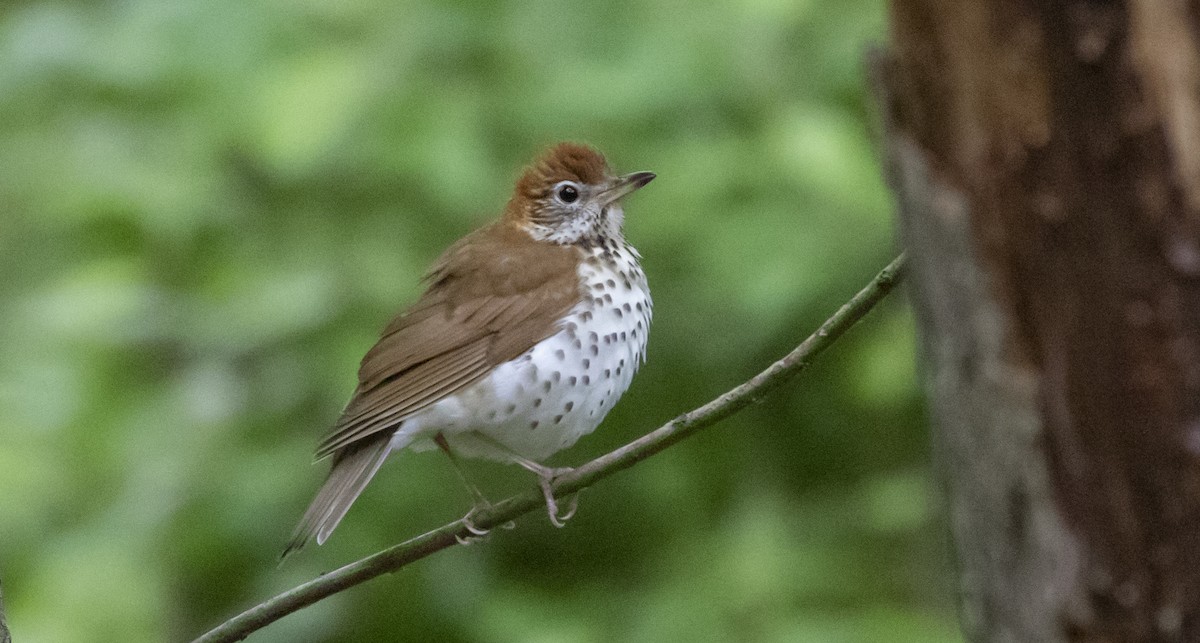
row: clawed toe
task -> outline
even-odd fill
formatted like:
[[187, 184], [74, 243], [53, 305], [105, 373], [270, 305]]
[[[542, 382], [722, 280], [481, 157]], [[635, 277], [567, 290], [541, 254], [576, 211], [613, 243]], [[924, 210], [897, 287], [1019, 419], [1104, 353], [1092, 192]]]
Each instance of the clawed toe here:
[[560, 520], [564, 522], [571, 519], [574, 516], [578, 509], [579, 501], [578, 492], [571, 495], [569, 501], [569, 507], [566, 513], [560, 517]]
[[[474, 506], [460, 521], [464, 527], [471, 535], [465, 536], [455, 535], [456, 541], [462, 545], [467, 546], [484, 539], [492, 531], [477, 526], [474, 522], [472, 516], [482, 508], [479, 506]], [[490, 507], [483, 507], [490, 510]]]
[[455, 539], [459, 545], [465, 546], [469, 546], [482, 541], [486, 538], [483, 536], [462, 536], [455, 533]]
[[489, 534], [491, 530], [487, 529], [480, 528], [476, 526], [471, 522], [467, 519], [464, 518], [464, 527], [472, 534], [476, 536], [485, 536]]
[[[554, 496], [552, 487], [553, 477], [539, 477], [539, 485], [542, 490], [546, 503], [548, 516], [551, 523], [556, 527], [560, 528], [564, 527], [569, 519], [574, 516], [578, 508], [578, 494], [573, 494], [570, 498], [570, 503], [567, 512], [559, 516], [559, 510], [557, 501]], [[554, 475], [560, 475], [561, 472], [570, 471], [570, 469], [563, 470], [558, 469]]]

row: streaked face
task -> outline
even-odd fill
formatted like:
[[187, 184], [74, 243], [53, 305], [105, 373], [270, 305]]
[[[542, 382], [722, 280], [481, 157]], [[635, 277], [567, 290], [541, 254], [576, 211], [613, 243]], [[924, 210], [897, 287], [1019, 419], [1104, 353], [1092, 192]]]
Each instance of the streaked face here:
[[539, 195], [533, 202], [528, 214], [531, 232], [537, 239], [562, 244], [595, 243], [602, 239], [621, 240], [624, 216], [621, 199], [649, 182], [655, 175], [648, 172], [640, 172], [620, 177], [613, 176], [606, 172], [604, 178], [598, 182], [588, 183], [576, 177], [549, 177]]

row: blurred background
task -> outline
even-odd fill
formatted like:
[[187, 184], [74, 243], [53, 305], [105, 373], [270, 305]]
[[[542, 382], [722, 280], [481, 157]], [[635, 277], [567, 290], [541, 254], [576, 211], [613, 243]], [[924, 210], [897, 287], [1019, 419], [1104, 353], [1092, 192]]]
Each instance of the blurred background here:
[[[357, 362], [392, 314], [419, 295], [419, 276], [447, 244], [499, 213], [522, 164], [562, 138], [595, 144], [619, 171], [654, 170], [660, 178], [628, 202], [627, 237], [641, 250], [656, 302], [648, 363], [605, 424], [551, 464], [578, 465], [743, 382], [800, 341], [894, 256], [895, 241], [860, 70], [863, 47], [885, 37], [883, 0], [744, 0], [708, 5], [667, 0], [598, 3], [341, 0], [61, 1], [4, 0], [0, 12], [0, 573], [14, 639], [23, 643], [186, 640], [278, 591], [465, 514], [471, 502], [440, 453], [404, 454], [387, 464], [328, 543], [275, 566], [282, 546], [326, 472], [310, 455], [353, 389]], [[782, 393], [584, 493], [578, 515], [561, 531], [535, 513], [480, 545], [447, 551], [292, 615], [253, 636], [252, 641], [958, 641], [945, 540], [929, 471], [923, 411], [913, 369], [913, 326], [903, 297], [892, 297]], [[475, 475], [495, 500], [533, 485], [521, 469], [476, 462]]]

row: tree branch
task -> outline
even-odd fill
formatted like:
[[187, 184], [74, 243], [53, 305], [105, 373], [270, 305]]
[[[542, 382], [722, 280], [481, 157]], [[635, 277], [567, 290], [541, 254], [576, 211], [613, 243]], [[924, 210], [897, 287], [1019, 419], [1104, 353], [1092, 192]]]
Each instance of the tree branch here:
[[[651, 456], [746, 407], [806, 368], [815, 357], [827, 348], [886, 296], [904, 276], [906, 256], [902, 253], [816, 331], [788, 354], [751, 379], [702, 406], [679, 416], [657, 429], [556, 479], [553, 485], [555, 498], [569, 495]], [[472, 536], [465, 524], [459, 520], [352, 563], [278, 595], [229, 620], [200, 637], [193, 643], [212, 643], [238, 641], [276, 620], [333, 594], [399, 568], [455, 544], [458, 539]], [[495, 503], [490, 511], [478, 511], [471, 516], [477, 528], [493, 529], [544, 505], [541, 490], [532, 490]]]

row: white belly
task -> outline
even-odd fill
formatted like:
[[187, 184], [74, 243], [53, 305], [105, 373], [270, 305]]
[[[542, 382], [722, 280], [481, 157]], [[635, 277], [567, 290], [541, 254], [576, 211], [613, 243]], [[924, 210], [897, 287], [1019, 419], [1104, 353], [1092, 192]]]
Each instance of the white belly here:
[[490, 376], [406, 420], [391, 442], [394, 449], [409, 446], [420, 451], [433, 447], [431, 438], [440, 430], [454, 450], [465, 456], [507, 461], [509, 455], [475, 434], [482, 434], [528, 459], [541, 460], [571, 445], [597, 427], [628, 387], [644, 358], [652, 305], [645, 278], [631, 248], [615, 251], [616, 269], [596, 260], [582, 262], [578, 271], [585, 297], [560, 324], [561, 330], [514, 360], [501, 364]]

